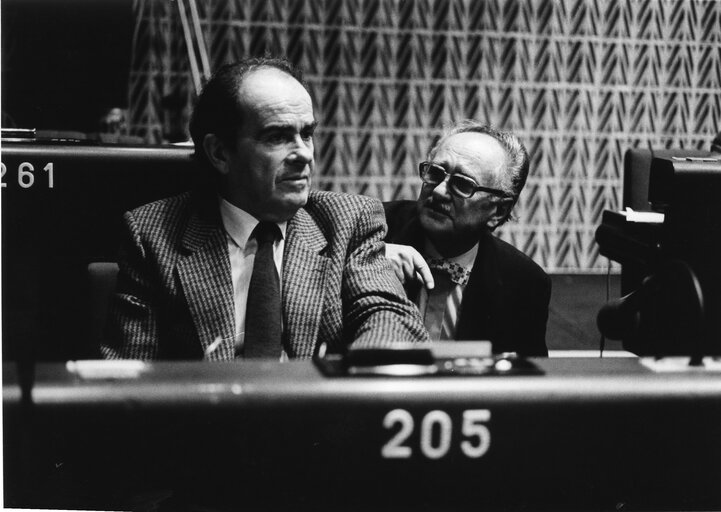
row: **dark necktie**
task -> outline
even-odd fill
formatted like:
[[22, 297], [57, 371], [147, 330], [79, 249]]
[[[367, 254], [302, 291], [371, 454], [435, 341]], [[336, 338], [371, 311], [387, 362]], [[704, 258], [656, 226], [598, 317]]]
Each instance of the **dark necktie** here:
[[260, 222], [253, 232], [258, 244], [258, 248], [255, 257], [247, 300], [245, 325], [244, 358], [263, 358], [268, 357], [279, 358], [281, 353], [281, 305], [279, 279], [273, 256], [273, 244], [280, 234], [278, 226], [271, 222]]

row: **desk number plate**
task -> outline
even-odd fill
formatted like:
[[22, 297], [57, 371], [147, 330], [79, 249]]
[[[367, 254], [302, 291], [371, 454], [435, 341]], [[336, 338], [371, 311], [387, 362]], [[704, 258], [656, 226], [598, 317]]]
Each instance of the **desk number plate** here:
[[390, 436], [381, 449], [381, 456], [386, 459], [403, 459], [412, 457], [415, 451], [419, 452], [423, 457], [434, 460], [443, 458], [452, 451], [459, 450], [462, 455], [473, 459], [480, 458], [488, 452], [491, 442], [491, 435], [488, 425], [492, 413], [486, 409], [463, 410], [461, 418], [455, 419], [461, 421], [460, 436], [454, 440], [453, 417], [443, 410], [432, 410], [425, 414], [420, 421], [418, 435], [414, 435], [417, 422], [409, 411], [402, 409], [395, 409], [388, 412], [383, 419], [383, 426]]

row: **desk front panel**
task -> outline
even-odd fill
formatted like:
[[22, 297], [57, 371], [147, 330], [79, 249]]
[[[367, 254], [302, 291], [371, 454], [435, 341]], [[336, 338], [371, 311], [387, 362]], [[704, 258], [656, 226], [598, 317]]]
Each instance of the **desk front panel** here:
[[538, 360], [542, 376], [391, 378], [387, 377], [331, 378], [323, 376], [311, 363], [162, 363], [150, 365], [135, 378], [82, 378], [60, 365], [38, 365], [30, 401], [21, 391], [14, 366], [4, 366], [6, 506], [113, 509], [135, 496], [166, 490], [196, 501], [264, 507], [329, 509], [508, 508], [615, 508], [621, 505], [638, 509], [721, 507], [721, 374], [704, 371], [655, 374], [632, 359], [601, 360]]

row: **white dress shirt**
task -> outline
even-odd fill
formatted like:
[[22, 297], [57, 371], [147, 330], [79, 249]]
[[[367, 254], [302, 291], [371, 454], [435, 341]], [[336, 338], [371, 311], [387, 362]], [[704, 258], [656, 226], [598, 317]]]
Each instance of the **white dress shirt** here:
[[[246, 308], [249, 286], [258, 245], [256, 240], [250, 237], [259, 220], [220, 197], [220, 210], [223, 224], [225, 229], [230, 259], [235, 311], [235, 326], [236, 346], [241, 346], [244, 341]], [[281, 295], [282, 297], [282, 264], [287, 222], [278, 223], [282, 237], [273, 244], [274, 259], [279, 278]]]

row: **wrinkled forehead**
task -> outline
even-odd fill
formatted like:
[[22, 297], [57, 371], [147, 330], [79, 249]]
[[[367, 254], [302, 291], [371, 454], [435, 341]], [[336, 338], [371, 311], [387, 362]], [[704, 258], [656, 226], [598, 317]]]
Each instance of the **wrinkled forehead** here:
[[448, 137], [441, 141], [431, 156], [434, 161], [446, 165], [451, 169], [468, 175], [474, 178], [480, 183], [496, 182], [501, 178], [506, 165], [507, 156], [505, 150], [498, 140], [488, 134], [473, 132], [462, 132]]
[[310, 95], [300, 82], [283, 71], [273, 68], [261, 68], [250, 72], [242, 81], [239, 88], [239, 94], [241, 105], [249, 114], [254, 115], [262, 122], [283, 122], [287, 121], [300, 122], [313, 122], [313, 105]]

